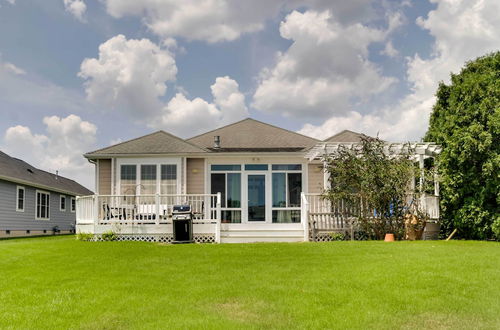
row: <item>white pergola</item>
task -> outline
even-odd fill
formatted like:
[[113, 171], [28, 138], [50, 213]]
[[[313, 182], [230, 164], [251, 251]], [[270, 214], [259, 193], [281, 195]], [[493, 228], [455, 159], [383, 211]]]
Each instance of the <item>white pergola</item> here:
[[[419, 160], [421, 155], [422, 159], [437, 156], [442, 150], [441, 146], [432, 142], [410, 142], [408, 143], [385, 143], [384, 149], [389, 153], [397, 155], [405, 151], [411, 150], [415, 155]], [[340, 148], [354, 149], [360, 147], [361, 143], [331, 142], [323, 142], [317, 144], [308, 151], [305, 156], [310, 161], [323, 158], [323, 157], [328, 155], [335, 154]]]
[[[388, 154], [397, 155], [411, 151], [414, 156], [415, 161], [419, 161], [419, 166], [423, 174], [424, 168], [424, 158], [434, 158], [442, 152], [442, 146], [432, 142], [419, 142], [395, 143], [385, 142], [384, 149]], [[361, 143], [357, 142], [353, 143], [341, 142], [321, 142], [310, 149], [305, 156], [309, 161], [318, 160], [322, 160], [325, 164], [325, 158], [329, 155], [337, 153], [339, 149], [345, 148], [350, 149], [355, 149], [360, 147]], [[439, 197], [439, 182], [437, 176], [434, 179], [434, 195]], [[325, 171], [325, 188], [327, 188], [328, 182], [328, 175]], [[421, 175], [419, 184], [422, 187], [424, 183], [423, 180], [423, 176]]]

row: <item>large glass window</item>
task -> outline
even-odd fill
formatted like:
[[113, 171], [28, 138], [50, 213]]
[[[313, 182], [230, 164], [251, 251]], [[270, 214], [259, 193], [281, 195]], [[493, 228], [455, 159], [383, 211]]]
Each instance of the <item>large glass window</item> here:
[[211, 173], [211, 194], [221, 193], [222, 223], [241, 223], [241, 173]]
[[272, 195], [273, 199], [273, 207], [286, 207], [286, 173], [273, 173], [272, 176], [272, 187], [273, 191]]
[[174, 165], [169, 164], [171, 165], [161, 165], [161, 181], [160, 186], [161, 194], [163, 195], [168, 194], [166, 195], [177, 194], [177, 167], [178, 166]]
[[241, 208], [241, 173], [227, 173], [227, 208]]
[[[302, 189], [302, 172], [272, 172], [272, 199], [273, 203], [272, 218], [272, 223], [293, 223], [300, 222], [300, 196]], [[273, 164], [273, 169], [295, 169], [298, 167], [287, 165], [282, 165], [290, 167], [275, 167]]]
[[156, 181], [157, 169], [156, 165], [141, 165], [141, 195], [149, 195], [156, 194]]
[[120, 171], [120, 175], [121, 183], [120, 182], [121, 190], [121, 194], [124, 195], [135, 195], [136, 193], [136, 165], [121, 165]]
[[43, 220], [48, 220], [50, 215], [50, 194], [48, 193], [37, 191], [36, 194], [36, 219]]

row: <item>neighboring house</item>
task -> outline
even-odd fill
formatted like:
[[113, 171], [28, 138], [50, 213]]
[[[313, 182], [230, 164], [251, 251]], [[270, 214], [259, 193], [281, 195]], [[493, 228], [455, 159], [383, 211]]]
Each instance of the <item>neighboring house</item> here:
[[[185, 140], [161, 131], [85, 154], [86, 158], [96, 165], [96, 195], [78, 198], [77, 231], [98, 234], [111, 230], [117, 232], [121, 239], [170, 242], [172, 238], [172, 204], [191, 203], [195, 215], [194, 228], [195, 240], [202, 242], [300, 241], [309, 239], [309, 212], [331, 212], [331, 208], [319, 196], [328, 183], [319, 150], [327, 150], [340, 144], [359, 143], [363, 135], [349, 131], [343, 131], [323, 141], [251, 119], [246, 119]], [[341, 220], [331, 230], [344, 230], [348, 226]], [[432, 156], [427, 147], [434, 144], [419, 144], [424, 147], [422, 157]]]
[[0, 151], [0, 238], [24, 236], [45, 235], [71, 233], [75, 232], [76, 210], [76, 196], [93, 194], [94, 193], [74, 181], [45, 171], [40, 170], [21, 160], [12, 157]]

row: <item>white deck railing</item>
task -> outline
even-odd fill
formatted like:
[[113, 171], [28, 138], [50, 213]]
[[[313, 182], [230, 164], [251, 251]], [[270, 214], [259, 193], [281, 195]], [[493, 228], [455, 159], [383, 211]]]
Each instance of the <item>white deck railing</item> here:
[[[350, 204], [342, 200], [332, 201], [328, 199], [324, 199], [321, 194], [307, 194], [303, 193], [301, 197], [302, 203], [301, 215], [304, 231], [304, 235], [310, 231], [341, 231], [352, 230], [356, 219], [360, 214], [363, 208], [366, 212], [366, 207], [362, 208], [362, 201], [355, 204]], [[425, 195], [420, 198], [418, 205], [420, 211], [426, 213], [431, 220], [439, 220], [439, 196], [429, 195]]]
[[90, 223], [99, 224], [160, 224], [171, 223], [172, 219], [172, 210], [174, 205], [190, 205], [194, 216], [194, 222], [215, 222], [220, 219], [220, 194], [181, 194], [177, 195], [98, 195], [77, 197], [76, 204], [76, 220], [77, 224], [86, 224]]

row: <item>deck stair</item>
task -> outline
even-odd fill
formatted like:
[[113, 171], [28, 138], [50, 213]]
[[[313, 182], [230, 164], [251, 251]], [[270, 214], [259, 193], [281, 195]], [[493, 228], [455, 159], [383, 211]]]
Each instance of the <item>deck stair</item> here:
[[269, 230], [270, 229], [241, 229], [221, 230], [221, 243], [238, 243], [261, 242], [298, 242], [303, 241], [304, 237], [303, 230], [294, 228], [290, 229], [286, 228]]

